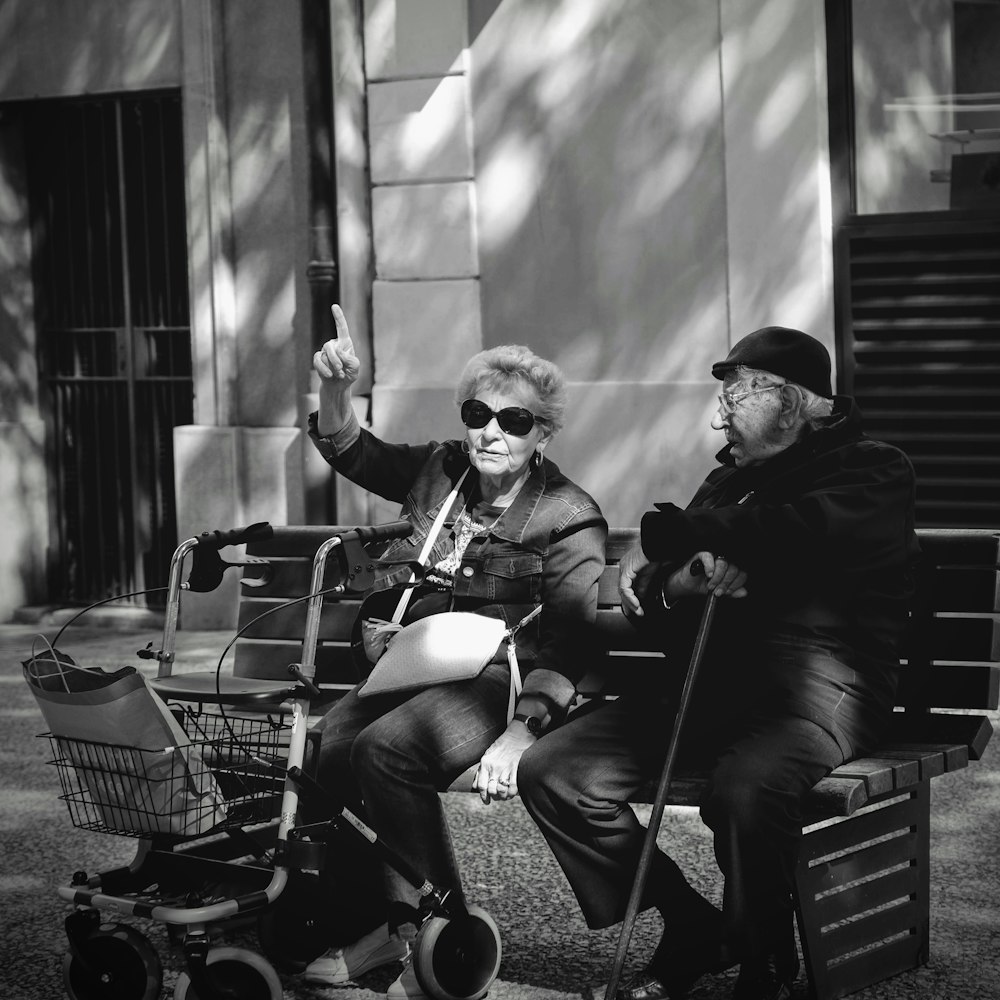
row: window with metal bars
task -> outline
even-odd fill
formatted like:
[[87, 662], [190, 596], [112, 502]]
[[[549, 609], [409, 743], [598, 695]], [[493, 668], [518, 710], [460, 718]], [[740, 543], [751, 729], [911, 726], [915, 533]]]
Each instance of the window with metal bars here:
[[50, 600], [80, 603], [165, 584], [170, 555], [176, 545], [172, 427], [192, 421], [192, 379], [180, 93], [158, 92], [69, 100], [29, 102], [21, 106], [28, 172], [40, 371], [46, 416], [53, 550], [50, 566]]

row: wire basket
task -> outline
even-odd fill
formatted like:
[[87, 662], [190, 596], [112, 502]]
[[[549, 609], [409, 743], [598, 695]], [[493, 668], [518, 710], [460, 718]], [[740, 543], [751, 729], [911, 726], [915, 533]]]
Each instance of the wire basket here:
[[244, 718], [185, 709], [174, 713], [191, 742], [186, 745], [155, 749], [70, 739], [46, 733], [62, 788], [61, 799], [67, 803], [73, 825], [79, 829], [144, 838], [156, 834], [187, 838], [268, 821], [279, 815], [291, 726], [276, 717]]

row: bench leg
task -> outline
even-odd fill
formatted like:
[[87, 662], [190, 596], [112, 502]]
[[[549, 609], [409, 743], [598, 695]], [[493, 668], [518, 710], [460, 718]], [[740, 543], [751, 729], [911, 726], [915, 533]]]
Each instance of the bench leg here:
[[929, 961], [929, 778], [881, 805], [862, 811], [847, 819], [805, 832], [796, 879], [798, 924], [812, 1000], [832, 1000]]

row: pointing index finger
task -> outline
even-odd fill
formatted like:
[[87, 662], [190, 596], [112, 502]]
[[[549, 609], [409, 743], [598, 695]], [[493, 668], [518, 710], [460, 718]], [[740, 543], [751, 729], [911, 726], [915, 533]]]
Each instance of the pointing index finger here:
[[332, 304], [331, 309], [335, 324], [337, 336], [338, 340], [349, 339], [349, 330], [346, 318], [339, 304]]

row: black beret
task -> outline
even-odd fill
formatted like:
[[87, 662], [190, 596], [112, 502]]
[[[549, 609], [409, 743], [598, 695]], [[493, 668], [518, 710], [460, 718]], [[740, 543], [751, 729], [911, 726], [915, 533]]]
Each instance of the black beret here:
[[712, 372], [714, 377], [721, 380], [739, 365], [775, 374], [827, 398], [832, 397], [830, 356], [826, 348], [821, 342], [801, 331], [783, 327], [769, 326], [750, 333], [735, 344], [726, 359], [713, 365]]

